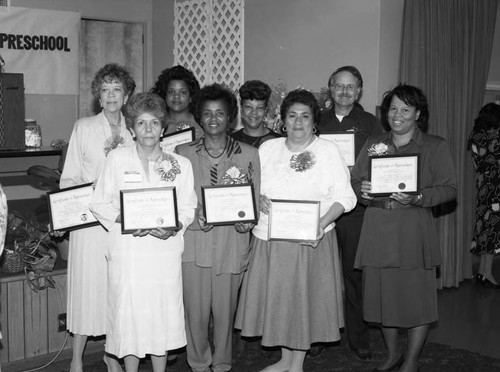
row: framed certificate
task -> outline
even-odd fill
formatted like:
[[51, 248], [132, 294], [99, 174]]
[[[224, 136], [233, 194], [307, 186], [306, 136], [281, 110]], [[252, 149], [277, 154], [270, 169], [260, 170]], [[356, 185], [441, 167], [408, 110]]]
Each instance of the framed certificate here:
[[231, 225], [237, 223], [256, 223], [257, 219], [257, 211], [253, 184], [244, 184], [207, 186], [202, 186], [202, 196], [203, 210], [206, 220], [206, 224], [213, 225]]
[[92, 183], [85, 184], [47, 193], [48, 205], [51, 231], [69, 231], [83, 228], [100, 224], [89, 209], [89, 207], [94, 191]]
[[410, 194], [414, 194], [418, 193], [419, 187], [419, 154], [406, 154], [402, 155], [392, 155], [373, 157], [369, 157], [369, 176], [371, 183], [371, 196], [386, 196], [398, 192], [402, 192]]
[[195, 138], [195, 128], [192, 127], [164, 135], [161, 139], [161, 147], [169, 151], [174, 151], [175, 147], [181, 144], [187, 143], [193, 141]]
[[340, 153], [346, 163], [347, 166], [354, 166], [355, 162], [355, 136], [354, 132], [338, 132], [336, 133], [320, 134], [320, 138], [328, 140], [334, 143], [339, 147]]
[[296, 242], [311, 241], [316, 240], [319, 232], [320, 208], [320, 201], [289, 200], [271, 199], [271, 207], [269, 215], [269, 240], [279, 240]]
[[121, 219], [122, 234], [132, 233], [140, 229], [146, 229], [163, 228], [175, 230], [179, 228], [178, 219], [178, 214], [175, 187], [163, 187], [159, 188], [148, 188], [128, 190], [120, 190]]

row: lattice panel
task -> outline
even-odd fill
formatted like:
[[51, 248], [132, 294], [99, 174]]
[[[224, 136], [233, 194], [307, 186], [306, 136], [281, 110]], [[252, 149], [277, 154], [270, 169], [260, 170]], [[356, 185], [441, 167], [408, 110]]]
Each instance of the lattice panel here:
[[174, 58], [175, 64], [180, 64], [192, 70], [199, 80], [202, 86], [214, 82], [223, 83], [235, 89], [243, 83], [244, 59], [244, 0], [176, 0], [175, 5]]

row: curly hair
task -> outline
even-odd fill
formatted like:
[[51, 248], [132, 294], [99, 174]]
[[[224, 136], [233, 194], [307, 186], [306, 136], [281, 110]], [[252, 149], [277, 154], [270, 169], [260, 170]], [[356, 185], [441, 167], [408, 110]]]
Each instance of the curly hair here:
[[287, 113], [290, 108], [293, 104], [299, 103], [310, 107], [312, 111], [314, 124], [318, 123], [320, 119], [321, 112], [319, 104], [313, 93], [304, 89], [295, 89], [297, 90], [290, 91], [284, 99], [281, 105], [280, 111], [280, 115], [283, 122], [285, 121]]
[[241, 103], [245, 100], [261, 100], [265, 101], [266, 107], [272, 92], [270, 87], [265, 83], [259, 80], [249, 80], [244, 83], [239, 89], [240, 99]]
[[151, 92], [156, 94], [165, 100], [167, 95], [168, 85], [173, 80], [177, 80], [185, 82], [188, 87], [189, 92], [191, 99], [190, 108], [190, 112], [194, 114], [194, 112], [196, 105], [195, 99], [200, 91], [200, 86], [198, 81], [192, 71], [187, 69], [181, 65], [177, 65], [170, 68], [164, 69], [159, 76], [154, 86], [151, 90]]
[[226, 106], [228, 112], [229, 118], [229, 124], [233, 122], [236, 118], [238, 114], [238, 107], [237, 100], [234, 94], [226, 87], [220, 84], [215, 83], [210, 85], [204, 86], [200, 91], [198, 96], [196, 109], [194, 115], [196, 122], [201, 125], [201, 119], [202, 111], [206, 102], [211, 101], [223, 101]]
[[337, 74], [344, 71], [349, 72], [358, 80], [358, 84], [361, 89], [363, 86], [363, 80], [362, 76], [360, 72], [356, 67], [352, 66], [342, 66], [333, 72], [330, 76], [328, 80], [327, 86], [330, 87], [333, 83], [336, 74]]
[[122, 83], [123, 85], [125, 95], [132, 96], [136, 87], [136, 83], [129, 73], [124, 67], [119, 65], [115, 63], [107, 64], [97, 71], [91, 85], [91, 91], [94, 97], [98, 99], [100, 94], [100, 90], [104, 82], [105, 83], [111, 83], [115, 82]]
[[390, 126], [388, 120], [388, 114], [392, 99], [396, 97], [402, 101], [407, 105], [413, 107], [420, 112], [419, 118], [416, 121], [418, 126], [423, 132], [427, 132], [429, 115], [427, 98], [426, 97], [420, 88], [413, 86], [399, 83], [400, 84], [390, 91], [386, 92], [381, 104], [381, 117], [383, 127], [387, 130], [390, 130]]
[[499, 128], [500, 126], [500, 105], [493, 103], [489, 103], [482, 107], [477, 118], [475, 119], [474, 124], [474, 130], [478, 131], [482, 131], [490, 129]]
[[145, 113], [149, 113], [159, 119], [164, 129], [166, 125], [166, 116], [167, 114], [165, 101], [159, 96], [150, 92], [144, 92], [142, 93], [138, 93], [130, 98], [124, 108], [124, 114], [127, 128], [132, 129], [138, 116]]

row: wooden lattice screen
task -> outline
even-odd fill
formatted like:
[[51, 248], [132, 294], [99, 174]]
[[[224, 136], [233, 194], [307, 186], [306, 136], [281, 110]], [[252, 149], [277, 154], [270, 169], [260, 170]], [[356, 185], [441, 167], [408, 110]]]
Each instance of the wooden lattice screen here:
[[244, 0], [175, 0], [174, 63], [179, 64], [193, 71], [202, 86], [214, 82], [223, 83], [236, 90], [243, 82], [244, 60]]

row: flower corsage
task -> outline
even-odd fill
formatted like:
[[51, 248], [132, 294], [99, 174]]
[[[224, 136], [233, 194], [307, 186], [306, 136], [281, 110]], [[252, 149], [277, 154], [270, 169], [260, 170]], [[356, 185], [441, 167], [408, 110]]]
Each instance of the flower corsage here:
[[247, 182], [247, 175], [245, 171], [241, 168], [235, 165], [233, 165], [227, 169], [223, 177], [222, 178], [222, 184], [227, 185], [242, 184]]
[[387, 155], [388, 153], [389, 147], [386, 143], [382, 142], [378, 143], [374, 143], [370, 148], [367, 149], [369, 157]]
[[122, 136], [118, 135], [117, 136], [113, 136], [106, 139], [104, 145], [104, 149], [103, 149], [105, 156], [107, 156], [111, 150], [112, 150], [119, 146], [124, 144], [125, 140]]
[[181, 170], [178, 162], [176, 158], [169, 154], [163, 153], [158, 159], [155, 163], [154, 168], [155, 172], [161, 176], [161, 181], [167, 181], [172, 182], [176, 179], [177, 175], [181, 173]]
[[290, 168], [294, 170], [296, 171], [294, 172], [304, 172], [311, 168], [315, 163], [314, 153], [307, 151], [301, 152], [303, 153], [293, 155], [290, 159]]

